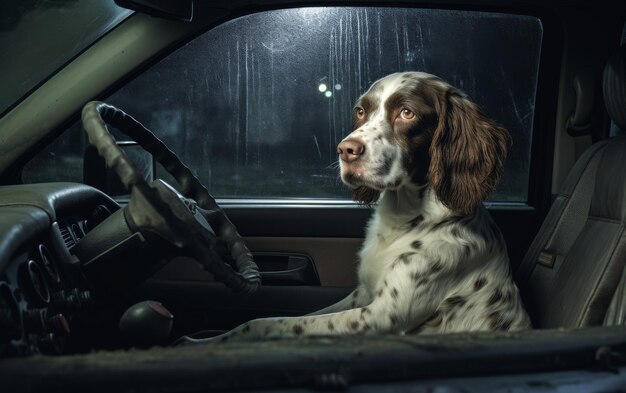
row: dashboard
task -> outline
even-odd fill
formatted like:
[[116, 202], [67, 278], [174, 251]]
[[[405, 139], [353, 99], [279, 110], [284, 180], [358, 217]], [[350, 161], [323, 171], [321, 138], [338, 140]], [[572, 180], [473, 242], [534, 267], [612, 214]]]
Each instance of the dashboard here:
[[7, 186], [0, 187], [0, 357], [25, 355], [38, 353], [55, 354], [63, 352], [65, 344], [72, 333], [72, 324], [75, 317], [93, 307], [95, 295], [80, 270], [81, 261], [70, 252], [83, 236], [118, 209], [119, 205], [104, 193], [89, 186], [73, 183], [43, 183], [38, 184]]

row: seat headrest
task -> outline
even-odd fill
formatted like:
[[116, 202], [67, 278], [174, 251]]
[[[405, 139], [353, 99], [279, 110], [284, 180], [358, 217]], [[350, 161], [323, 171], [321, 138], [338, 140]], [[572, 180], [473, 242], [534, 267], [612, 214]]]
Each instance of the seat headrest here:
[[613, 55], [608, 61], [605, 67], [603, 77], [603, 90], [605, 105], [608, 113], [611, 118], [619, 128], [626, 131], [626, 45], [622, 45]]

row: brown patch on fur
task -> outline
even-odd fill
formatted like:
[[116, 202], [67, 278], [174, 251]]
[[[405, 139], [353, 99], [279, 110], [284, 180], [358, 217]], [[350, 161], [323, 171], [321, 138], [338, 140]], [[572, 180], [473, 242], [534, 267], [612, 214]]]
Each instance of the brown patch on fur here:
[[502, 298], [502, 293], [500, 289], [495, 289], [493, 293], [489, 298], [487, 304], [489, 306], [491, 306], [495, 304], [501, 300]]
[[489, 314], [488, 319], [490, 328], [494, 330], [509, 330], [511, 326], [513, 321], [509, 319], [503, 319], [501, 314], [499, 312], [496, 312]]
[[428, 176], [430, 184], [443, 204], [454, 211], [467, 214], [473, 210], [488, 197], [495, 187], [499, 179], [508, 148], [511, 142], [508, 132], [501, 126], [485, 116], [476, 105], [465, 98], [451, 85], [449, 88], [436, 94], [435, 108], [439, 115], [438, 122], [429, 151], [431, 157]]
[[443, 320], [443, 318], [442, 314], [438, 309], [424, 324], [424, 326], [431, 327], [435, 327], [440, 326]]
[[512, 321], [510, 320], [502, 320], [500, 324], [499, 328], [503, 330], [509, 330], [512, 324]]
[[424, 220], [423, 214], [422, 216], [421, 214], [416, 217], [408, 222], [408, 224], [411, 229], [415, 228], [421, 224]]
[[299, 335], [301, 335], [303, 332], [303, 327], [299, 325], [294, 325], [292, 329], [294, 334]]
[[[368, 119], [372, 112], [372, 108], [375, 108], [378, 104], [371, 94], [365, 94], [358, 100], [354, 108], [353, 113], [353, 130], [355, 130], [367, 122]], [[363, 109], [365, 117], [364, 115], [360, 120], [357, 115], [358, 109], [359, 107]], [[371, 92], [374, 92], [377, 88], [373, 85], [370, 89]]]
[[397, 298], [399, 294], [398, 290], [396, 288], [392, 288], [391, 294], [392, 298], [397, 299]]
[[471, 254], [471, 247], [468, 245], [464, 245], [463, 248], [463, 253], [465, 258], [469, 258], [469, 257]]
[[414, 252], [407, 252], [399, 255], [398, 260], [402, 261], [405, 264], [409, 264], [411, 260], [411, 257], [417, 253]]
[[430, 266], [430, 270], [432, 273], [436, 273], [442, 270], [443, 269], [443, 265], [440, 261], [436, 261]]
[[441, 221], [434, 224], [432, 228], [433, 230], [442, 228], [442, 227], [457, 223], [462, 220], [463, 216], [454, 215], [446, 218]]
[[487, 279], [484, 277], [480, 277], [475, 281], [474, 286], [474, 290], [477, 291], [478, 291], [484, 287], [487, 283]]
[[333, 325], [332, 321], [328, 321], [328, 322], [327, 326], [330, 331], [334, 331], [334, 323]]
[[359, 322], [357, 321], [351, 321], [349, 326], [351, 330], [355, 330], [356, 332], [360, 326]]
[[464, 297], [460, 296], [453, 296], [444, 300], [444, 304], [450, 307], [459, 307], [464, 305], [467, 301], [468, 300]]
[[490, 328], [495, 330], [498, 324], [501, 317], [501, 314], [498, 312], [494, 312], [490, 314], [489, 314], [487, 318], [488, 319]]
[[411, 247], [415, 249], [420, 249], [422, 246], [422, 242], [418, 240], [411, 242]]

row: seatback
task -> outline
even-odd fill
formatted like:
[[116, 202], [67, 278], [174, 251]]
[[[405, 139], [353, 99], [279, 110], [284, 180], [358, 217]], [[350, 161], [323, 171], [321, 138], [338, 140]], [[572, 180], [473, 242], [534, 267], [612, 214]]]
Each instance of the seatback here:
[[[573, 168], [556, 198], [545, 220], [516, 273], [516, 278], [535, 328], [576, 327], [594, 325], [623, 323], [626, 301], [626, 235], [624, 230], [626, 221], [626, 137], [616, 137], [594, 144], [584, 153]], [[626, 46], [623, 46], [606, 66], [603, 87], [607, 111], [619, 128], [626, 129]]]

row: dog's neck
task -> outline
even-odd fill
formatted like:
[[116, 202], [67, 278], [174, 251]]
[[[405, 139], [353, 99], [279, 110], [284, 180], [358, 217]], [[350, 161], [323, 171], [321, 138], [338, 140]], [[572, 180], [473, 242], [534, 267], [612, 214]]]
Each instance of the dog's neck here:
[[451, 210], [447, 208], [440, 202], [432, 188], [427, 185], [423, 186], [405, 185], [396, 190], [387, 190], [383, 191], [376, 207], [376, 212], [380, 217], [386, 221], [395, 222], [413, 219], [420, 214], [425, 221], [433, 221], [437, 222], [455, 214]]

